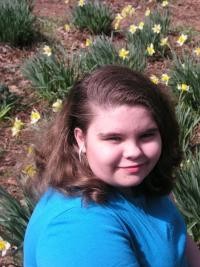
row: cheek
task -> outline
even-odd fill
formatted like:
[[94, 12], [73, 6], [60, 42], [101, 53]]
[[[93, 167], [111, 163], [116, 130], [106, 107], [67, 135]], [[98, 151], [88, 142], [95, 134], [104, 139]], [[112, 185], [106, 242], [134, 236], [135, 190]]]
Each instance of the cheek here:
[[157, 160], [159, 159], [161, 154], [162, 148], [161, 140], [158, 140], [160, 141], [154, 143], [150, 143], [145, 146], [145, 153], [148, 158]]
[[86, 155], [88, 159], [89, 164], [91, 163], [92, 165], [97, 164], [106, 166], [107, 165], [115, 165], [115, 163], [119, 160], [120, 156], [120, 150], [103, 144], [101, 143], [100, 145], [97, 141], [96, 146], [90, 146], [88, 143], [88, 146], [86, 148]]

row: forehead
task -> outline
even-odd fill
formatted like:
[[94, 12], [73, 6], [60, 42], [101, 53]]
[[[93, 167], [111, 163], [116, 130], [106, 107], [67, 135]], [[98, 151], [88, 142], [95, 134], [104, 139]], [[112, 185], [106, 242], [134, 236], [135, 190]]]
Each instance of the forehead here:
[[127, 105], [120, 105], [122, 106], [110, 107], [106, 107], [92, 106], [93, 116], [93, 117], [89, 126], [89, 128], [92, 128], [100, 132], [117, 131], [130, 130], [134, 129], [142, 130], [146, 128], [153, 127], [157, 127], [156, 123], [149, 109], [144, 106], [140, 105], [129, 106]]

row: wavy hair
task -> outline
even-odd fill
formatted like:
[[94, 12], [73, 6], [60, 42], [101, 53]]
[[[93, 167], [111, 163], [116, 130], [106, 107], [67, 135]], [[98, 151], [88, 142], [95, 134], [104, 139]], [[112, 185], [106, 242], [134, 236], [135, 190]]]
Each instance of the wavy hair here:
[[112, 187], [94, 176], [89, 166], [85, 154], [80, 163], [78, 155], [78, 146], [74, 134], [74, 129], [77, 127], [86, 133], [92, 118], [92, 112], [91, 105], [96, 105], [101, 107], [127, 105], [131, 106], [136, 105], [143, 105], [150, 111], [158, 126], [162, 141], [162, 152], [159, 161], [151, 172], [139, 186], [146, 195], [164, 195], [170, 193], [174, 185], [173, 170], [180, 162], [182, 154], [179, 143], [179, 130], [175, 115], [174, 106], [171, 99], [168, 94], [166, 88], [160, 88], [154, 84], [146, 77], [140, 73], [121, 66], [108, 65], [100, 68], [85, 76], [74, 85], [65, 101], [62, 109], [49, 129], [45, 132], [40, 144], [36, 148], [35, 158], [38, 171], [37, 177], [34, 181], [34, 188], [41, 193], [45, 191], [47, 187], [51, 186], [69, 195], [74, 195], [81, 194], [85, 199], [94, 201], [98, 203], [105, 202]]

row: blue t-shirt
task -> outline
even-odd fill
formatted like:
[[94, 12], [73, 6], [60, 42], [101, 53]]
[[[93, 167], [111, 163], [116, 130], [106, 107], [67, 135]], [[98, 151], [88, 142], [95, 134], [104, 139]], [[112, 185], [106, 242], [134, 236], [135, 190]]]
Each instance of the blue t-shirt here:
[[186, 231], [184, 221], [175, 207], [168, 197], [161, 197], [147, 198], [143, 196], [137, 196], [128, 199], [116, 190], [105, 205], [101, 205], [91, 202], [85, 204], [81, 197], [68, 197], [53, 189], [49, 189], [42, 197], [38, 203], [31, 217], [26, 231], [24, 245], [24, 267], [183, 267], [187, 266], [185, 255]]

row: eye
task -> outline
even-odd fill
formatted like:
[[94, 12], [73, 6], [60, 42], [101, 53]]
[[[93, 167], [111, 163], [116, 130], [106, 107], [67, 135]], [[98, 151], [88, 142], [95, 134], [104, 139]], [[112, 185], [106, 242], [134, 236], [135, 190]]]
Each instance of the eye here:
[[155, 135], [156, 137], [157, 131], [152, 131], [154, 132], [148, 132], [141, 135], [141, 138], [144, 139], [149, 139], [154, 137]]
[[118, 142], [119, 142], [123, 139], [122, 138], [118, 136], [111, 136], [104, 139], [107, 141]]

